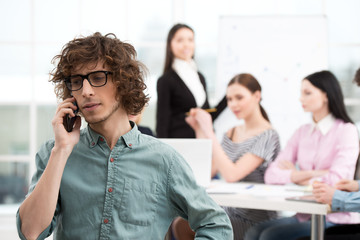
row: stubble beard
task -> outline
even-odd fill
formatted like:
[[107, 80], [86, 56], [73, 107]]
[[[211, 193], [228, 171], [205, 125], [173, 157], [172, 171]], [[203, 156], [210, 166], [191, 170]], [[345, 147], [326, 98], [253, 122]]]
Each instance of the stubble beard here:
[[120, 107], [120, 102], [118, 101], [115, 102], [117, 103], [113, 105], [113, 107], [110, 112], [101, 118], [100, 119], [88, 120], [85, 118], [86, 122], [90, 125], [95, 125], [100, 124], [104, 122], [112, 116]]

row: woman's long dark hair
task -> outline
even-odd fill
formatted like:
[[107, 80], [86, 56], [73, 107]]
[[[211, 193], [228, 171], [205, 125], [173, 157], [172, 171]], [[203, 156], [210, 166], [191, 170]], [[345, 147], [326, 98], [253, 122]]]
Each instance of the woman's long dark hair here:
[[337, 79], [334, 74], [329, 71], [319, 71], [321, 72], [316, 72], [304, 78], [304, 80], [308, 80], [313, 85], [319, 89], [327, 95], [328, 101], [329, 111], [333, 114], [335, 118], [343, 120], [346, 124], [347, 122], [353, 123], [353, 122], [347, 113], [344, 102], [344, 98], [342, 92], [341, 87]]
[[360, 85], [360, 67], [356, 72], [355, 76], [354, 77], [354, 81], [359, 87]]
[[165, 62], [164, 69], [164, 73], [169, 70], [171, 69], [173, 61], [174, 61], [174, 54], [172, 53], [171, 46], [171, 42], [174, 37], [174, 36], [178, 30], [182, 28], [186, 28], [190, 30], [194, 33], [193, 29], [187, 25], [185, 24], [179, 24], [181, 23], [174, 25], [170, 30], [167, 37], [166, 52]]
[[[250, 92], [255, 93], [256, 91], [260, 91], [261, 93], [261, 86], [257, 80], [253, 75], [246, 73], [242, 73], [244, 74], [239, 74], [234, 76], [230, 81], [228, 84], [228, 88], [231, 85], [235, 84], [239, 84], [247, 88]], [[269, 118], [264, 108], [262, 107], [260, 103], [259, 104], [261, 113], [264, 118], [269, 122], [270, 122]]]

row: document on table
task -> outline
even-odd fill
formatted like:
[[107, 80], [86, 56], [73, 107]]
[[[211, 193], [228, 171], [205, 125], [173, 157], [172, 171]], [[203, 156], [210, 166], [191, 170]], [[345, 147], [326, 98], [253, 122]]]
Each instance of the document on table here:
[[251, 183], [239, 182], [241, 183], [229, 183], [218, 181], [211, 183], [209, 187], [206, 189], [207, 193], [212, 194], [241, 194], [254, 196], [259, 197], [293, 197], [302, 196], [310, 194], [306, 189], [301, 186], [276, 185], [272, 185]]
[[289, 185], [285, 185], [285, 190], [288, 191], [296, 191], [294, 192], [298, 191], [308, 193], [312, 193], [312, 185], [300, 186], [301, 185], [291, 184], [287, 184]]
[[205, 190], [209, 193], [227, 194], [225, 193], [231, 194], [245, 192], [250, 189], [255, 185], [251, 184], [247, 184], [233, 183], [228, 183], [218, 182], [214, 183], [212, 182], [208, 188]]

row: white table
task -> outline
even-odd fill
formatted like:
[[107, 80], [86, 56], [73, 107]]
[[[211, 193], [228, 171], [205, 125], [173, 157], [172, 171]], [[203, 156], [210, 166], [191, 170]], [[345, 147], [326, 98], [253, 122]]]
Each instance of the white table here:
[[301, 196], [311, 194], [309, 190], [304, 187], [283, 185], [272, 185], [245, 183], [226, 183], [217, 181], [213, 181], [207, 189], [210, 196], [216, 203], [222, 206], [257, 209], [262, 210], [285, 211], [292, 211], [302, 213], [311, 214], [311, 239], [316, 240], [322, 240], [324, 236], [324, 219], [326, 214], [330, 212], [330, 206], [326, 204], [321, 204], [312, 202], [294, 201], [286, 200], [287, 197], [296, 196]]

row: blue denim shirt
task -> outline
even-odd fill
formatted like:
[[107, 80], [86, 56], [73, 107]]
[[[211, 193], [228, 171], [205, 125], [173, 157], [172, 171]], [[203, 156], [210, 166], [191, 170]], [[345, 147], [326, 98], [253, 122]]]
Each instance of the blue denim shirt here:
[[[332, 211], [356, 212], [360, 212], [360, 191], [356, 192], [348, 192], [337, 190], [336, 190], [333, 196], [332, 203]], [[360, 179], [358, 183], [360, 187]]]
[[[41, 234], [38, 239], [43, 239], [48, 236], [54, 231], [54, 239], [163, 239], [173, 219], [178, 216], [188, 219], [191, 227], [196, 233], [196, 239], [233, 239], [230, 221], [226, 214], [206, 193], [204, 189], [196, 184], [191, 170], [183, 158], [172, 148], [153, 137], [141, 134], [131, 121], [133, 127], [131, 131], [120, 137], [112, 151], [108, 146], [104, 137], [92, 131], [90, 127], [82, 130], [79, 143], [74, 147], [65, 167], [61, 183], [58, 201], [52, 222]], [[54, 139], [44, 144], [36, 156], [36, 172], [33, 176], [29, 191], [31, 193], [39, 180], [47, 164], [52, 149], [54, 145]], [[20, 230], [21, 220], [17, 212], [17, 227], [20, 238], [25, 239]]]

